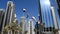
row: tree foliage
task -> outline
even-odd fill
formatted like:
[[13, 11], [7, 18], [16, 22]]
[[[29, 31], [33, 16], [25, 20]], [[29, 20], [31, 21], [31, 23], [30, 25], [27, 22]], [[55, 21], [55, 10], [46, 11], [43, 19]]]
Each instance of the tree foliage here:
[[9, 23], [9, 25], [6, 25], [4, 28], [4, 32], [8, 32], [10, 30], [15, 32], [20, 31], [21, 31], [21, 27], [19, 27], [17, 23], [13, 22], [14, 23]]

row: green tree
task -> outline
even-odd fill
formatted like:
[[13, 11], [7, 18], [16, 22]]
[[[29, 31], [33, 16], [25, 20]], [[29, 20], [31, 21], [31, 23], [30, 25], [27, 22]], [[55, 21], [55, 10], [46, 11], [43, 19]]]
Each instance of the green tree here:
[[6, 25], [4, 28], [4, 32], [9, 32], [7, 31], [11, 30], [13, 34], [15, 34], [15, 32], [20, 31], [21, 33], [21, 27], [19, 27], [17, 23], [13, 22], [14, 23], [9, 23], [9, 25]]
[[29, 31], [25, 31], [25, 34], [28, 32]]
[[57, 29], [53, 29], [54, 34], [55, 34], [59, 31]]

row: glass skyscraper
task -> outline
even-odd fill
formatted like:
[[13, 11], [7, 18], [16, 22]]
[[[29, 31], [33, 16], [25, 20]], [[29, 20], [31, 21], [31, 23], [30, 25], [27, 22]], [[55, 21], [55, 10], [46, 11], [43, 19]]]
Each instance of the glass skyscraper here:
[[45, 24], [45, 27], [53, 27], [53, 23], [52, 25], [53, 21], [52, 16], [50, 9], [50, 1], [48, 0], [40, 0], [41, 9], [42, 15], [42, 22], [46, 23]]
[[59, 0], [55, 1], [57, 0], [50, 0], [51, 7], [52, 6], [53, 6], [55, 10], [57, 20], [59, 29], [60, 29], [60, 26], [59, 23], [60, 25], [59, 21], [60, 23], [59, 13], [58, 9], [59, 11], [58, 7], [59, 8], [57, 4], [57, 1]]
[[[52, 27], [53, 28], [54, 27], [54, 23], [53, 16], [51, 10], [51, 6], [53, 6], [55, 11], [54, 10], [56, 17], [57, 22], [59, 25], [59, 16], [58, 15], [56, 2], [55, 0], [40, 0], [41, 11], [42, 15], [42, 22], [45, 23], [45, 28]], [[49, 29], [48, 28], [48, 30], [49, 30]]]

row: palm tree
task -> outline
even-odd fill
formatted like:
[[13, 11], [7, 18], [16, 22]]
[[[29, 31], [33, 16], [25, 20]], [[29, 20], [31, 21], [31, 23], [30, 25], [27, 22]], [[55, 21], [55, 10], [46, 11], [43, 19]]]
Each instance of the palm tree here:
[[59, 31], [57, 29], [53, 29], [54, 34], [55, 34]]
[[9, 29], [8, 27], [10, 26], [6, 25], [4, 28], [4, 32], [3, 30], [4, 34], [7, 34]]
[[28, 30], [27, 32], [26, 30], [24, 34], [27, 34]]
[[12, 31], [12, 34], [15, 34], [16, 31], [21, 31], [21, 27], [19, 27], [17, 23], [13, 22], [14, 23], [9, 23], [9, 25], [6, 25], [4, 29], [4, 32], [8, 32], [9, 30]]

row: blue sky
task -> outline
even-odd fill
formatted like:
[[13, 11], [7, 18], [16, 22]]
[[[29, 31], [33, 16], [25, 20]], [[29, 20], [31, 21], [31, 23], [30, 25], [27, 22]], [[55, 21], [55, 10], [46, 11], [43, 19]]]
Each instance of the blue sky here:
[[[5, 9], [8, 1], [13, 1], [15, 6], [14, 9], [15, 7], [15, 12], [17, 16], [18, 21], [20, 21], [20, 17], [25, 13], [22, 12], [22, 8], [26, 8], [27, 12], [30, 14], [29, 18], [31, 18], [33, 16], [37, 17], [35, 18], [38, 19], [38, 1], [36, 0], [31, 1], [33, 0], [0, 0], [0, 10], [1, 8]], [[26, 16], [26, 15], [25, 14], [25, 16]]]

